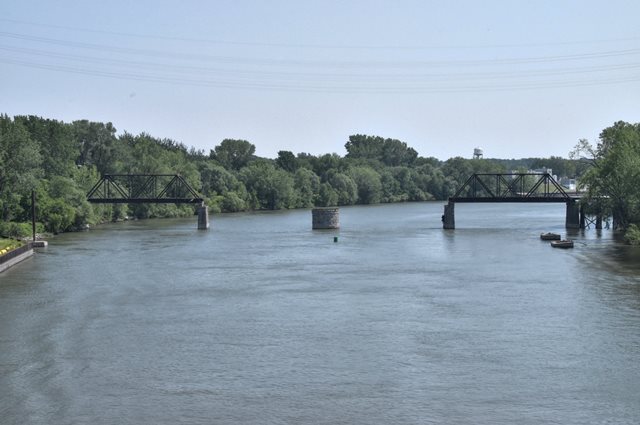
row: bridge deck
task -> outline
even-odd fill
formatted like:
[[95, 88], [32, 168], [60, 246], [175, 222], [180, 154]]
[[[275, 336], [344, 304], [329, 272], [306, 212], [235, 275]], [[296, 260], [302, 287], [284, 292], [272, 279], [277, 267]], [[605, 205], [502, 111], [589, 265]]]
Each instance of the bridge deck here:
[[460, 203], [562, 203], [573, 202], [581, 198], [578, 196], [571, 196], [567, 197], [561, 196], [539, 196], [517, 197], [510, 197], [453, 197], [449, 198], [449, 202]]
[[92, 198], [87, 201], [93, 203], [116, 204], [122, 203], [133, 204], [151, 203], [162, 204], [179, 204], [184, 203], [199, 204], [203, 202], [203, 198], [192, 198], [188, 199], [184, 198]]

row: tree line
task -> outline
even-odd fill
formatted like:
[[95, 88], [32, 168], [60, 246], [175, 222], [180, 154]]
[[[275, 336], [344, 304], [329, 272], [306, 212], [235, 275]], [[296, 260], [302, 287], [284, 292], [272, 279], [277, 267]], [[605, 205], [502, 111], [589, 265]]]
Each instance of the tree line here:
[[9, 236], [28, 234], [26, 223], [30, 221], [30, 197], [32, 189], [37, 193], [39, 229], [54, 233], [82, 229], [86, 226], [126, 218], [174, 217], [194, 214], [193, 206], [166, 204], [124, 204], [114, 205], [90, 204], [85, 195], [103, 174], [180, 174], [190, 185], [201, 193], [212, 212], [231, 212], [361, 204], [437, 200], [448, 199], [473, 172], [506, 172], [515, 168], [524, 170], [541, 166], [553, 168], [554, 173], [574, 177], [586, 171], [585, 161], [556, 157], [513, 160], [452, 158], [445, 161], [418, 155], [417, 151], [400, 140], [360, 134], [350, 136], [345, 144], [346, 156], [330, 153], [321, 156], [281, 150], [275, 158], [256, 157], [254, 145], [246, 140], [226, 139], [207, 153], [169, 139], [160, 139], [145, 133], [135, 135], [125, 132], [119, 135], [112, 124], [80, 120], [69, 123], [35, 116], [0, 116], [0, 235]]

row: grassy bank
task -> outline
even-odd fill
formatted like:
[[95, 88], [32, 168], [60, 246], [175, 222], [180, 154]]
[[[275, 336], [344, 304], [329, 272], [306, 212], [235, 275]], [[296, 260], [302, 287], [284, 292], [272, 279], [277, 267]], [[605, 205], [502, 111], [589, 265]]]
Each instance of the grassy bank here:
[[8, 239], [0, 238], [0, 255], [19, 247], [23, 245], [23, 243], [19, 241], [12, 239]]

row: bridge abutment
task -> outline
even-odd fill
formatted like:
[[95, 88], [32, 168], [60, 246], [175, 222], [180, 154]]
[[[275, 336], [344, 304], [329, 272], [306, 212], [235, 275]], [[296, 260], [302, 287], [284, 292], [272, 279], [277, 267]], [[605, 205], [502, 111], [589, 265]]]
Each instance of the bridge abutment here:
[[581, 211], [579, 203], [574, 201], [568, 201], [566, 204], [566, 214], [565, 227], [568, 229], [579, 229], [581, 224]]
[[444, 207], [444, 213], [442, 217], [443, 227], [445, 229], [455, 229], [455, 208], [454, 210], [455, 203], [450, 201]]

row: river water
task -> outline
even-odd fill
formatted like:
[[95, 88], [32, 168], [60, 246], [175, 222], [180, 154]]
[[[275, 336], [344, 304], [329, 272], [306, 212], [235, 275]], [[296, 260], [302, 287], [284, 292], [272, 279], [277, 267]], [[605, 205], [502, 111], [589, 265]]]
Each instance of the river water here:
[[32, 258], [0, 275], [0, 424], [216, 424], [635, 424], [640, 423], [640, 250], [614, 243], [612, 232], [589, 230], [572, 235], [577, 242], [574, 250], [558, 250], [539, 240], [540, 231], [564, 231], [564, 205], [457, 205], [455, 231], [441, 229], [442, 202], [341, 208], [341, 231], [312, 231], [309, 210], [212, 216], [212, 229], [196, 231], [196, 219], [152, 220], [105, 225], [88, 232], [58, 236]]

